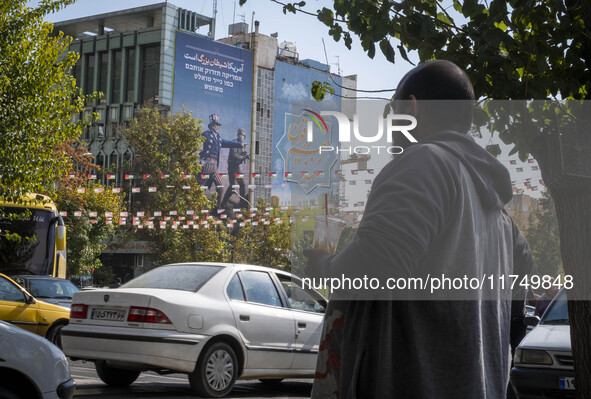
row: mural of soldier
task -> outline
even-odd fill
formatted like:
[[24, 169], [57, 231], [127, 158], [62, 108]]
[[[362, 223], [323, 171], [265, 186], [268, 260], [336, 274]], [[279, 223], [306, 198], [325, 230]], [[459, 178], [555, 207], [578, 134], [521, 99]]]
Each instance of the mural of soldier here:
[[[228, 164], [228, 174], [230, 187], [226, 190], [222, 204], [226, 204], [234, 192], [234, 186], [238, 185], [240, 191], [236, 193], [240, 195], [239, 207], [241, 208], [246, 207], [246, 189], [243, 177], [238, 177], [242, 175], [241, 165], [249, 159], [248, 153], [243, 146], [242, 148], [235, 147], [230, 149], [227, 160]], [[246, 132], [244, 128], [239, 128], [237, 134], [236, 142], [243, 143], [246, 137]]]
[[200, 185], [205, 186], [209, 189], [215, 183], [217, 194], [217, 207], [220, 208], [224, 191], [224, 188], [218, 173], [220, 153], [222, 148], [226, 148], [239, 149], [243, 152], [246, 145], [238, 141], [232, 141], [223, 139], [218, 132], [221, 125], [219, 117], [216, 113], [209, 116], [210, 122], [208, 126], [208, 130], [203, 133], [205, 140], [203, 144], [203, 148], [199, 155], [202, 168], [201, 175], [199, 178]]

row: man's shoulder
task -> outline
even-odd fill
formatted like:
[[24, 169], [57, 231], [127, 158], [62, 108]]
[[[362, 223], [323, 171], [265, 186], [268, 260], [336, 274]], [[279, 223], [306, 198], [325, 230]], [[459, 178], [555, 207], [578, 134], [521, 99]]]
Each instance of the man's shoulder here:
[[431, 143], [418, 143], [410, 146], [399, 156], [394, 159], [391, 163], [392, 166], [400, 167], [401, 166], [412, 166], [414, 165], [422, 170], [430, 166], [439, 167], [446, 165], [453, 168], [459, 164], [459, 160], [452, 154], [437, 144]]

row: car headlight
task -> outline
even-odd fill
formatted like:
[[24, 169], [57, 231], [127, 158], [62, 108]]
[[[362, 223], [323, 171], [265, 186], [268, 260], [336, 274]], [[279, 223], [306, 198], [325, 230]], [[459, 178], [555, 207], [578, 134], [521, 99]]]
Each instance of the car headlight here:
[[516, 351], [514, 361], [515, 364], [522, 364], [545, 365], [552, 365], [553, 361], [550, 355], [546, 352], [542, 350], [538, 350], [526, 349], [518, 348]]

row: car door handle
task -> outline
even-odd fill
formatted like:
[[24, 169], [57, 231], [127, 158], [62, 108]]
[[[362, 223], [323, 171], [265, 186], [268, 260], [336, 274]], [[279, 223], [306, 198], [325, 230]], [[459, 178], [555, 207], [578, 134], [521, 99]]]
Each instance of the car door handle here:
[[240, 315], [239, 318], [242, 321], [250, 321], [250, 316], [248, 315]]
[[307, 325], [305, 322], [298, 322], [298, 328], [305, 329]]

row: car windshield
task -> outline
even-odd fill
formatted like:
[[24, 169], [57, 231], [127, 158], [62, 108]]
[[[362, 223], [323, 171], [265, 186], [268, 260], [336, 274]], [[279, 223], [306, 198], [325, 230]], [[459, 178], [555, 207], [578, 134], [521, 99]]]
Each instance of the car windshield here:
[[209, 265], [169, 265], [156, 268], [136, 278], [121, 286], [121, 288], [147, 288], [170, 289], [196, 292], [217, 273], [221, 270], [222, 267]]
[[22, 208], [6, 207], [0, 208], [0, 230], [18, 234], [21, 238], [17, 240], [10, 239], [5, 235], [0, 235], [0, 269], [26, 270], [34, 274], [45, 274], [46, 267], [48, 261], [52, 261], [53, 254], [49, 254], [48, 241], [55, 239], [51, 234], [54, 230], [49, 228], [53, 219], [53, 213], [49, 211], [31, 209], [31, 215], [24, 215], [26, 209]]
[[554, 301], [549, 305], [549, 307], [543, 316], [540, 323], [549, 325], [554, 324], [561, 324], [568, 325], [569, 323], [568, 309], [567, 304], [566, 291], [561, 291], [556, 297]]
[[29, 292], [34, 296], [38, 298], [72, 299], [73, 293], [80, 291], [74, 284], [67, 280], [42, 279], [38, 278], [33, 278], [29, 280]]

